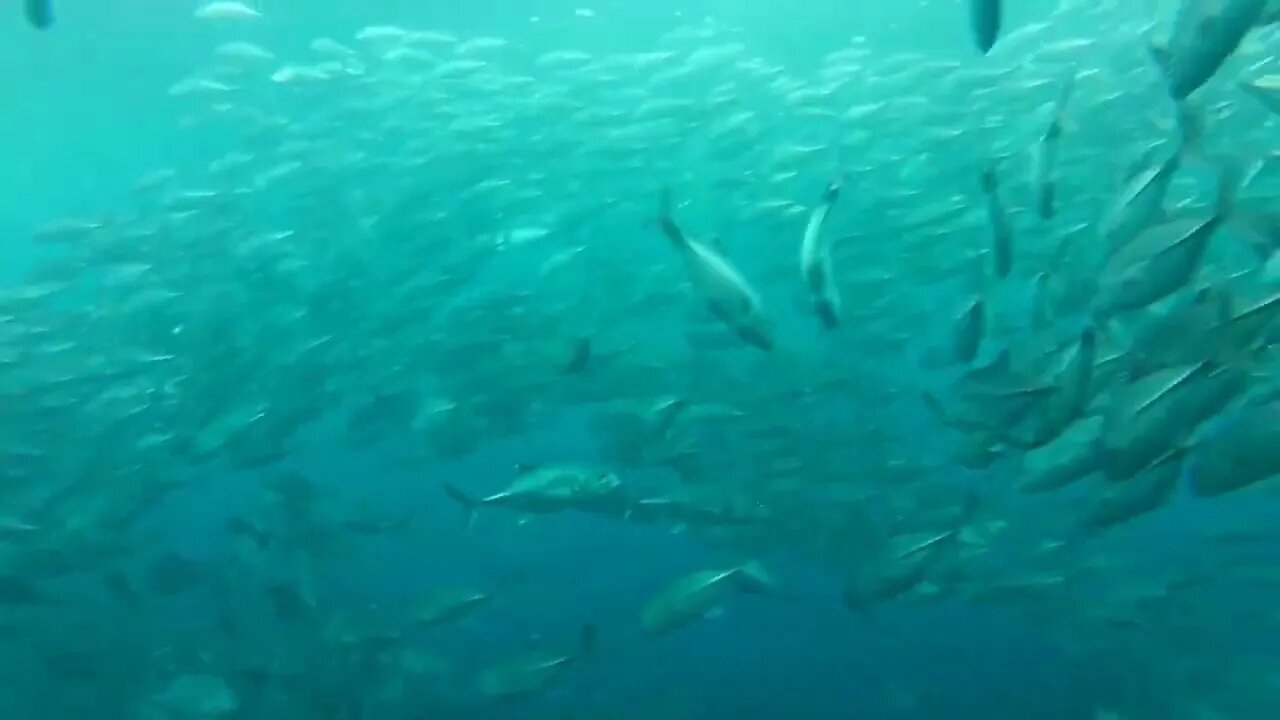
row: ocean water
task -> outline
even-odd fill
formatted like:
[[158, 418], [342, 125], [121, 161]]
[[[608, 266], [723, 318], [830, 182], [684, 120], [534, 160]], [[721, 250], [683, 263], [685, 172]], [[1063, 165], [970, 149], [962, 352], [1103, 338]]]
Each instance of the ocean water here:
[[[0, 22], [0, 228], [5, 262], [0, 267], [0, 428], [0, 714], [9, 719], [491, 719], [1246, 719], [1280, 718], [1280, 650], [1274, 486], [1207, 500], [1186, 491], [1194, 461], [1159, 510], [1113, 528], [1079, 528], [1080, 513], [1111, 487], [1099, 479], [1045, 496], [1018, 493], [1024, 452], [1000, 446], [989, 464], [964, 461], [965, 436], [919, 401], [956, 377], [927, 358], [976, 287], [992, 308], [981, 359], [1023, 337], [1032, 279], [1045, 272], [1077, 291], [1079, 265], [1049, 260], [1062, 237], [1091, 236], [1133, 159], [1169, 140], [1172, 114], [1146, 50], [1148, 34], [1171, 25], [1179, 3], [1034, 0], [1008, 4], [994, 51], [974, 48], [967, 2], [818, 0], [258, 0], [247, 18], [202, 18], [196, 0], [60, 0], [55, 27], [36, 32], [14, 10]], [[635, 506], [612, 512], [479, 506], [473, 517], [441, 488], [483, 498], [529, 470], [567, 463], [619, 477], [631, 503], [693, 487], [721, 513], [743, 501], [765, 520], [639, 519]], [[683, 226], [733, 262], [761, 298], [778, 341], [770, 353], [749, 346], [715, 318], [655, 221], [665, 186]], [[1274, 159], [1276, 119], [1249, 102], [1235, 81], [1274, 71], [1275, 31], [1260, 30], [1207, 89], [1208, 153]], [[770, 593], [727, 593], [703, 619], [663, 636], [641, 627], [646, 604], [675, 579], [700, 570], [736, 568], [753, 559], [769, 569]], [[837, 174], [844, 185], [827, 232], [842, 238], [834, 275], [845, 290], [839, 330], [829, 332], [815, 319], [796, 263], [807, 216]], [[1048, 229], [1034, 219], [1022, 169], [1067, 71], [1078, 77], [1059, 192], [1062, 214]], [[843, 601], [851, 578], [886, 561], [895, 540], [941, 533], [943, 558], [905, 592], [861, 606]], [[1018, 238], [1013, 282], [984, 281], [990, 231], [978, 173], [999, 157]], [[555, 680], [513, 699], [486, 689], [485, 668], [524, 656], [554, 659]], [[472, 588], [490, 599], [458, 621], [427, 627], [415, 613], [422, 596], [440, 587]], [[1168, 207], [1207, 206], [1213, 167], [1180, 174]], [[1220, 243], [1201, 280], [1212, 283], [1255, 260]], [[675, 399], [681, 430], [636, 430]], [[269, 59], [218, 56], [233, 41], [269, 50]], [[320, 79], [282, 79], [282, 68], [317, 68]], [[556, 359], [587, 342], [585, 368]], [[1057, 329], [1069, 336], [1080, 318], [1062, 309]], [[404, 31], [433, 31], [449, 38], [405, 40]], [[1271, 207], [1262, 169], [1254, 200]], [[1263, 397], [1270, 365], [1249, 380]], [[1100, 403], [1121, 393], [1094, 385]]]

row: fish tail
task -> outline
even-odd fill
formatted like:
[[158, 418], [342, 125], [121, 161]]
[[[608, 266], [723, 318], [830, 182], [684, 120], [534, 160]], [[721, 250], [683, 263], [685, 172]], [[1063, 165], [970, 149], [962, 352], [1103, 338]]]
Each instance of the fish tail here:
[[683, 247], [688, 246], [688, 240], [676, 222], [673, 215], [673, 202], [670, 187], [664, 187], [661, 193], [659, 215], [659, 224], [665, 236], [678, 246]]
[[1054, 218], [1055, 212], [1055, 199], [1056, 189], [1054, 181], [1048, 180], [1041, 186], [1037, 204], [1037, 210], [1040, 218], [1046, 220], [1050, 220]]
[[1175, 103], [1175, 123], [1178, 134], [1178, 151], [1180, 155], [1192, 158], [1199, 158], [1202, 153], [1202, 141], [1204, 132], [1204, 116], [1199, 106], [1186, 100], [1180, 100]]
[[1237, 161], [1227, 161], [1219, 172], [1216, 197], [1215, 214], [1218, 219], [1225, 221], [1234, 215], [1237, 198], [1245, 179], [1245, 171]]
[[480, 503], [472, 497], [468, 495], [454, 485], [446, 482], [443, 486], [446, 496], [458, 504], [465, 510], [466, 516], [466, 521], [465, 526], [468, 531], [473, 527], [475, 519]]
[[839, 319], [837, 310], [835, 304], [831, 299], [823, 298], [819, 298], [814, 301], [815, 311], [825, 329], [833, 330], [839, 327]]
[[998, 189], [998, 180], [994, 162], [987, 165], [983, 170], [980, 177], [981, 186], [984, 193], [990, 195], [994, 195]]
[[38, 29], [43, 30], [47, 29], [53, 25], [54, 19], [54, 15], [52, 7], [53, 0], [25, 0], [25, 14], [28, 21], [32, 26]]
[[751, 560], [731, 571], [730, 576], [739, 592], [763, 594], [770, 592], [775, 584], [774, 579], [764, 567], [757, 560]]

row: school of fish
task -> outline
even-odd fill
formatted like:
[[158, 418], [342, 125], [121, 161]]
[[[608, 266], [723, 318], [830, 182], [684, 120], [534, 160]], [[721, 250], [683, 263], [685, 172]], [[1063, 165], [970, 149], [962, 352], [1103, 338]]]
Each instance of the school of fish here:
[[[167, 89], [190, 132], [217, 148], [201, 173], [160, 169], [136, 182], [127, 205], [43, 224], [30, 239], [44, 256], [21, 283], [0, 289], [0, 631], [14, 647], [40, 648], [40, 671], [90, 681], [145, 718], [363, 718], [412, 701], [414, 687], [455, 688], [450, 661], [414, 642], [502, 612], [503, 587], [439, 587], [395, 610], [345, 603], [317, 580], [336, 548], [368, 541], [415, 543], [414, 511], [362, 501], [358, 477], [340, 501], [291, 463], [310, 447], [376, 453], [415, 480], [417, 496], [451, 509], [455, 543], [477, 542], [500, 526], [581, 513], [726, 549], [740, 564], [672, 573], [634, 622], [649, 643], [747, 603], [794, 603], [800, 592], [770, 559], [798, 556], [840, 579], [850, 622], [868, 621], [889, 606], [956, 601], [1007, 608], [1045, 625], [1069, 652], [1107, 652], [1164, 694], [1160, 703], [1098, 709], [1098, 719], [1280, 717], [1280, 656], [1221, 663], [1233, 622], [1280, 638], [1276, 604], [1233, 619], [1204, 609], [1225, 592], [1280, 590], [1274, 552], [1280, 537], [1280, 398], [1274, 350], [1280, 340], [1280, 65], [1280, 3], [1263, 0], [1179, 1], [1169, 17], [1144, 17], [1117, 0], [1064, 0], [1052, 15], [1011, 27], [999, 0], [967, 0], [972, 56], [883, 55], [858, 36], [803, 74], [756, 56], [732, 28], [708, 19], [673, 27], [650, 52], [606, 55], [384, 24], [312, 41], [307, 55], [287, 57], [236, 36], [267, 13], [233, 0], [202, 3], [192, 19], [220, 28], [208, 62]], [[608, 664], [616, 630], [584, 616], [580, 636], [520, 644], [465, 683], [465, 697], [512, 701], [551, 692], [586, 664]], [[229, 474], [251, 478], [257, 500], [218, 527], [231, 552], [207, 557], [147, 545], [146, 526], [158, 507]], [[600, 452], [588, 457], [537, 457], [506, 474], [437, 481], [432, 470], [569, 417], [584, 418]], [[49, 644], [77, 613], [117, 617], [197, 593], [207, 622], [138, 638], [139, 664], [101, 667], [110, 630]], [[301, 650], [287, 655], [249, 639], [255, 612], [276, 619]], [[1120, 541], [1166, 530], [1177, 514], [1178, 533], [1138, 553]], [[48, 2], [26, 0], [27, 19], [41, 29], [54, 22]], [[335, 679], [358, 673], [367, 692], [339, 698]]]

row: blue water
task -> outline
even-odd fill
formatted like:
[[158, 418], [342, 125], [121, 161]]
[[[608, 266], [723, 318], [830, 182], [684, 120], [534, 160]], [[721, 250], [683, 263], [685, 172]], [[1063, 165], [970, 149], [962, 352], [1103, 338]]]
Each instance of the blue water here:
[[[433, 457], [409, 469], [395, 459], [415, 441], [395, 438], [361, 450], [331, 441], [341, 426], [335, 419], [308, 428], [283, 465], [316, 481], [323, 508], [411, 515], [411, 529], [377, 538], [345, 535], [316, 571], [321, 595], [348, 608], [395, 611], [439, 584], [497, 588], [492, 606], [457, 626], [412, 634], [407, 641], [447, 660], [449, 681], [410, 690], [407, 701], [364, 716], [354, 709], [371, 689], [356, 675], [324, 683], [334, 698], [315, 703], [296, 690], [285, 704], [266, 709], [245, 703], [234, 717], [248, 719], [602, 718], [702, 719], [828, 718], [1092, 720], [1102, 708], [1126, 706], [1135, 718], [1182, 717], [1166, 705], [1173, 692], [1133, 666], [1168, 659], [1102, 638], [1075, 653], [1064, 650], [1053, 617], [1008, 603], [984, 605], [946, 596], [939, 601], [890, 603], [857, 615], [839, 602], [843, 578], [824, 562], [780, 546], [759, 555], [789, 590], [780, 598], [739, 598], [725, 615], [664, 638], [644, 637], [636, 621], [655, 591], [683, 573], [740, 563], [742, 554], [685, 532], [573, 513], [527, 519], [499, 511], [480, 513], [472, 527], [439, 490], [444, 482], [491, 491], [502, 487], [516, 463], [601, 459], [598, 444], [572, 409], [556, 422], [513, 438], [487, 439], [465, 458]], [[56, 27], [39, 34], [14, 17], [0, 19], [0, 236], [4, 241], [0, 283], [16, 282], [51, 251], [23, 240], [49, 219], [127, 213], [132, 184], [159, 167], [197, 174], [226, 147], [183, 125], [184, 108], [165, 97], [166, 89], [208, 60], [209, 49], [226, 34], [191, 19], [194, 4], [185, 0], [61, 0]], [[864, 35], [875, 53], [919, 52], [973, 60], [962, 3], [935, 0], [886, 9], [890, 3], [822, 0], [788, 4], [774, 0], [474, 0], [453, 3], [412, 0], [263, 0], [264, 20], [241, 34], [287, 58], [318, 36], [347, 40], [361, 27], [377, 24], [446, 29], [461, 36], [500, 36], [519, 43], [532, 15], [541, 17], [537, 42], [547, 44], [561, 22], [564, 46], [600, 53], [643, 51], [682, 14], [684, 19], [708, 16], [740, 29], [753, 53], [804, 75], [851, 35]], [[104, 600], [91, 579], [57, 584], [66, 621], [34, 638], [0, 639], [0, 715], [25, 720], [138, 717], [137, 700], [176, 672], [221, 672], [226, 649], [210, 630], [226, 597], [202, 592], [155, 599], [141, 616]], [[173, 470], [194, 479], [149, 510], [129, 532], [145, 546], [131, 570], [168, 551], [219, 563], [234, 551], [225, 531], [227, 518], [250, 515], [260, 508], [263, 473], [214, 467]], [[545, 694], [517, 703], [497, 703], [474, 692], [475, 673], [525, 646], [571, 646], [584, 622], [600, 629], [600, 651]], [[1109, 536], [1103, 550], [1152, 559], [1186, 550], [1187, 536], [1207, 515], [1267, 520], [1272, 513], [1249, 501], [1224, 501], [1211, 509], [1179, 500], [1165, 514]], [[1209, 648], [1232, 646], [1239, 656], [1274, 663], [1276, 625], [1215, 626]], [[304, 641], [260, 609], [246, 613], [240, 643], [277, 645]], [[42, 643], [81, 650], [96, 670], [74, 673], [38, 660]], [[1026, 0], [1007, 10], [1009, 28], [1043, 20], [1058, 0]], [[587, 33], [569, 20], [583, 4], [597, 12], [599, 29]], [[955, 469], [956, 484], [982, 483], [986, 475]], [[949, 442], [942, 434], [911, 439], [926, 449]], [[325, 669], [322, 649], [307, 658], [318, 677]], [[1224, 606], [1242, 613], [1253, 604], [1230, 596]], [[1041, 504], [1027, 510], [1051, 514], [1059, 508]]]

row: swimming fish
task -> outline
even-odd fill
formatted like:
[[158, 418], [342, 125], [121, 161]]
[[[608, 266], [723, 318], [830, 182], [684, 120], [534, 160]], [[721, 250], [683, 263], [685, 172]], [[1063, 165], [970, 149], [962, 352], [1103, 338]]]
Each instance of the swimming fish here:
[[840, 298], [832, 276], [830, 246], [821, 241], [821, 232], [830, 211], [839, 196], [841, 184], [837, 181], [830, 184], [824, 194], [821, 204], [812, 211], [805, 228], [800, 259], [802, 276], [807, 287], [814, 310], [825, 327], [831, 329], [838, 327]]
[[53, 4], [53, 0], [25, 0], [25, 14], [29, 23], [36, 28], [42, 30], [47, 29], [53, 25], [54, 21]]
[[988, 215], [992, 233], [993, 249], [993, 271], [998, 278], [1005, 278], [1011, 273], [1013, 260], [1013, 230], [1007, 211], [999, 195], [998, 179], [994, 167], [987, 167], [981, 177], [982, 189], [986, 197]]
[[446, 495], [466, 509], [469, 525], [479, 507], [493, 505], [531, 513], [554, 513], [572, 509], [623, 516], [629, 504], [619, 478], [614, 474], [571, 465], [558, 465], [543, 467], [520, 466], [516, 479], [503, 491], [480, 498], [473, 498], [454, 485], [446, 484], [444, 488]]
[[1170, 96], [1176, 100], [1185, 99], [1211, 79], [1238, 48], [1248, 32], [1263, 21], [1269, 0], [1227, 0], [1214, 4], [1214, 9], [1206, 9], [1209, 4], [1198, 0], [1185, 0], [1180, 12], [1177, 31], [1167, 44], [1151, 43], [1150, 53], [1165, 76]]
[[1002, 0], [970, 0], [970, 14], [972, 35], [978, 47], [984, 55], [994, 47], [1000, 33], [1002, 20]]
[[1035, 205], [1038, 215], [1047, 221], [1055, 216], [1058, 148], [1065, 120], [1065, 112], [1073, 91], [1075, 78], [1073, 73], [1065, 82], [1054, 109], [1054, 113], [1049, 125], [1037, 145], [1033, 154], [1032, 184], [1035, 195]]
[[761, 302], [756, 292], [736, 268], [722, 255], [710, 246], [686, 236], [673, 219], [669, 193], [664, 193], [659, 221], [664, 234], [681, 252], [692, 280], [713, 314], [739, 336], [744, 342], [769, 352], [774, 346], [772, 323], [764, 316]]
[[727, 590], [732, 589], [742, 593], [765, 594], [772, 588], [773, 582], [762, 566], [755, 562], [750, 562], [741, 566], [725, 570], [712, 570], [696, 572], [676, 580], [648, 603], [643, 611], [642, 624], [644, 631], [655, 636], [665, 634], [704, 618], [713, 616], [719, 612], [718, 606]]

